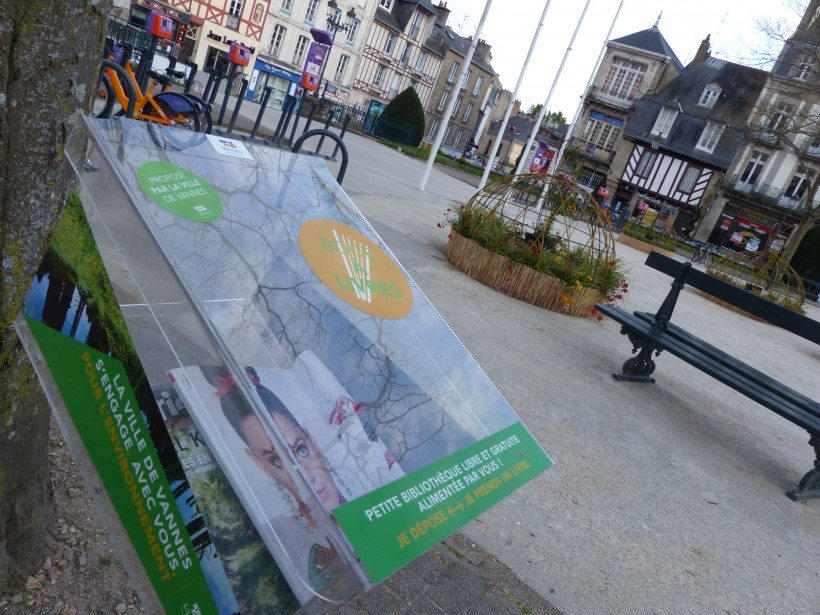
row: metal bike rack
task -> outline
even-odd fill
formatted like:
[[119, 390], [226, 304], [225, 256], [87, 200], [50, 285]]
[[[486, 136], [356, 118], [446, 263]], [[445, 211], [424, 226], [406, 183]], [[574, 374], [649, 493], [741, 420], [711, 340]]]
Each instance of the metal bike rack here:
[[339, 172], [336, 179], [337, 183], [341, 185], [347, 169], [349, 155], [346, 146], [338, 135], [330, 130], [322, 129], [315, 129], [304, 132], [292, 146], [292, 153], [299, 153], [304, 142], [308, 139], [314, 136], [319, 136], [323, 139], [327, 136], [337, 143], [337, 148], [341, 149], [342, 153], [342, 160]]

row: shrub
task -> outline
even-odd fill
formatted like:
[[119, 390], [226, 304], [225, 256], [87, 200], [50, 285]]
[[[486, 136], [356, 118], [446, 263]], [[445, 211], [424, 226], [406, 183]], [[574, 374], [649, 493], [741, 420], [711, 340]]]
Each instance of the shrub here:
[[412, 131], [409, 144], [418, 147], [421, 142], [424, 135], [425, 127], [424, 109], [416, 92], [412, 87], [409, 87], [393, 98], [393, 99], [385, 108], [381, 116], [382, 120], [401, 122], [411, 127]]

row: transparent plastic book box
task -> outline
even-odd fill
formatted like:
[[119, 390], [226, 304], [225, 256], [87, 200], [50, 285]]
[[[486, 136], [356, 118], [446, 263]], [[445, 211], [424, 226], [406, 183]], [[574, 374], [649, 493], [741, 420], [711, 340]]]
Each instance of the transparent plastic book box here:
[[379, 582], [551, 465], [550, 459], [328, 171], [323, 160], [215, 136], [181, 132], [131, 120], [87, 120], [73, 134], [68, 154], [81, 180], [84, 206], [131, 336], [150, 382], [172, 382], [264, 541], [303, 604], [314, 598], [340, 603]]

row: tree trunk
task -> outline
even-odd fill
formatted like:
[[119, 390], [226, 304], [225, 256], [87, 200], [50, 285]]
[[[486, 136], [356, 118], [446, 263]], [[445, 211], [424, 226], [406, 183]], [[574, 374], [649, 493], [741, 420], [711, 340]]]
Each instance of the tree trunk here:
[[815, 180], [814, 184], [808, 190], [806, 196], [806, 203], [807, 209], [797, 226], [788, 239], [781, 256], [788, 262], [790, 262], [806, 235], [820, 220], [820, 207], [810, 208], [816, 196], [816, 192], [820, 186], [820, 181]]
[[77, 122], [93, 87], [102, 45], [102, 31], [112, 2], [88, 0], [5, 0], [0, 3], [0, 461], [0, 590], [29, 572], [42, 560], [51, 509], [47, 457], [48, 405], [11, 325], [17, 315], [73, 182], [73, 174], [62, 152], [72, 123]]

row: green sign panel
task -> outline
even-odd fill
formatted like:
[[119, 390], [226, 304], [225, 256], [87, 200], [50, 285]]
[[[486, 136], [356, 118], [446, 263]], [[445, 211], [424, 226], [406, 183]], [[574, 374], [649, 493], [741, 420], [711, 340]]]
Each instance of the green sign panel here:
[[218, 613], [183, 520], [147, 429], [135, 396], [121, 362], [31, 319], [26, 320], [46, 361], [74, 424], [166, 613], [176, 615], [201, 615]]
[[222, 203], [216, 191], [196, 174], [178, 165], [162, 161], [153, 161], [142, 164], [137, 171], [137, 179], [140, 186], [147, 196], [161, 207], [173, 214], [184, 219], [200, 222], [209, 222], [219, 219], [222, 213]]
[[435, 463], [334, 509], [333, 514], [373, 580], [379, 582], [429, 549], [552, 465], [552, 461], [521, 423], [517, 423]]

